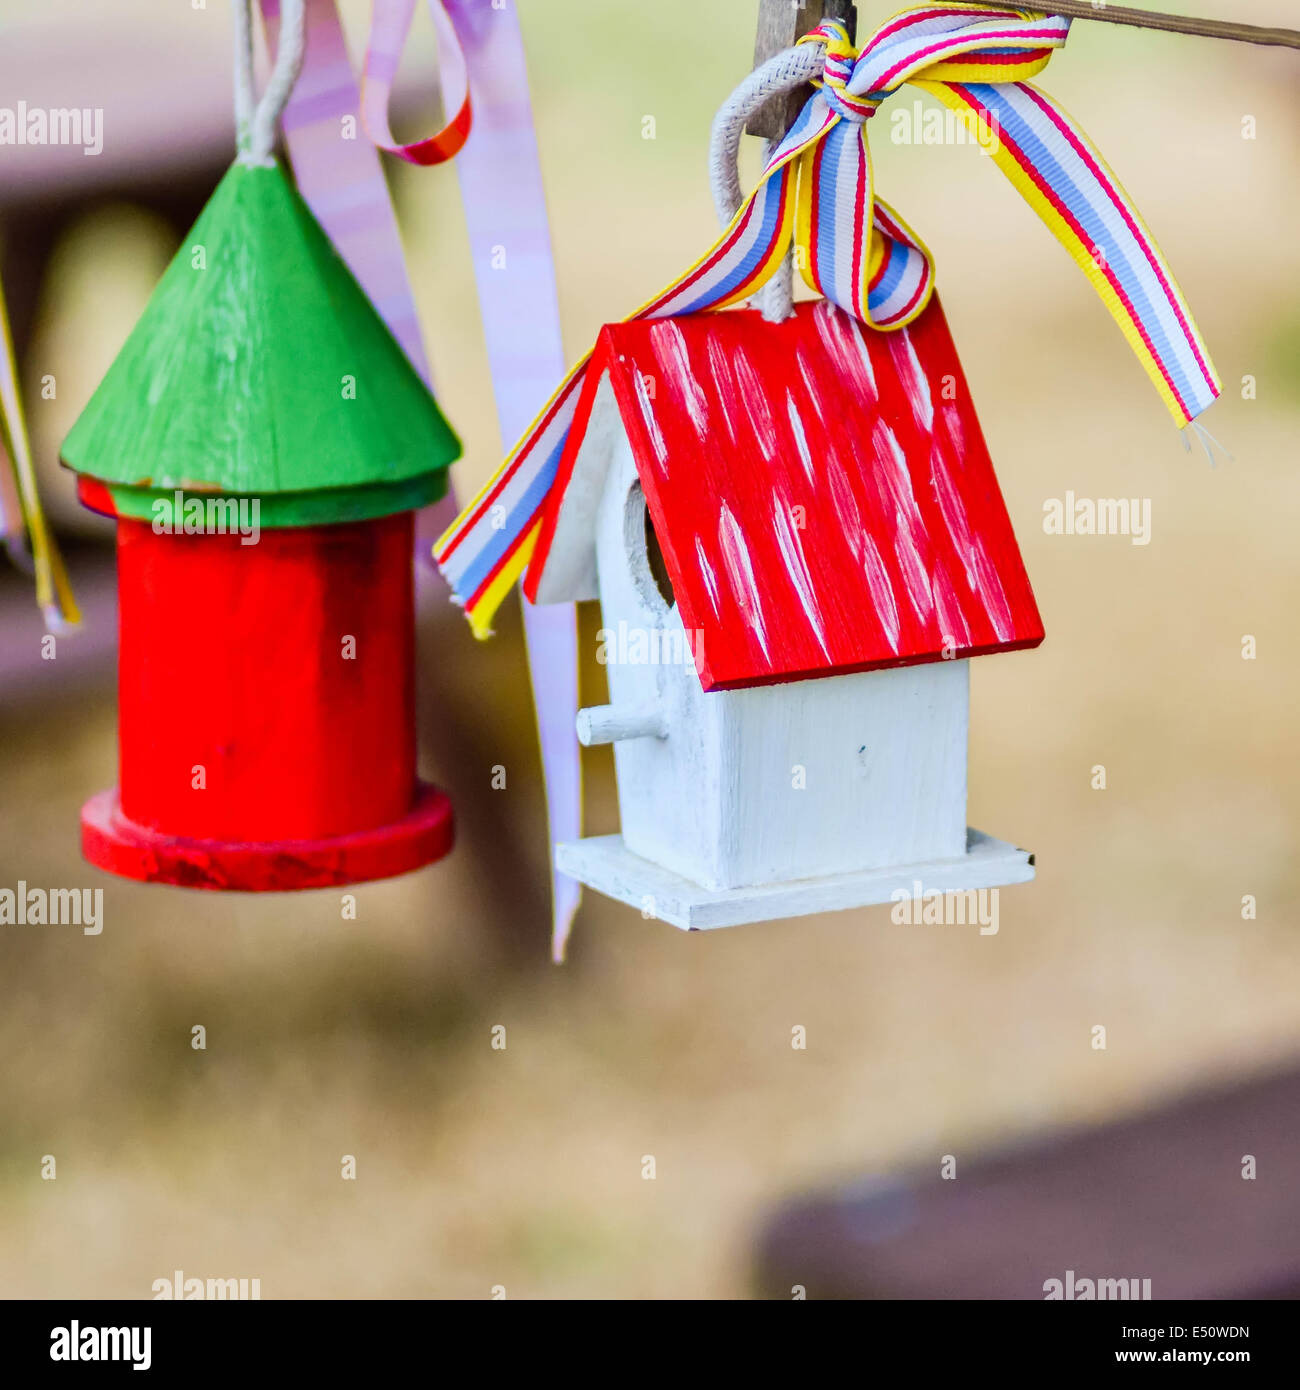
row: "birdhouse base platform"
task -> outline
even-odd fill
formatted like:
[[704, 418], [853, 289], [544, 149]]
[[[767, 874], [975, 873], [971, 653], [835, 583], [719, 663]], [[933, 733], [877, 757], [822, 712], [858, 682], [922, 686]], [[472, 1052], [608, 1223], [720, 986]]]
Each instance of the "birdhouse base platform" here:
[[81, 815], [83, 856], [93, 865], [121, 877], [193, 888], [230, 891], [275, 892], [335, 887], [397, 876], [429, 864], [449, 853], [454, 839], [452, 804], [444, 791], [420, 782], [412, 810], [402, 819], [375, 829], [333, 837], [265, 843], [225, 842], [172, 836], [134, 823], [122, 813], [116, 788], [99, 793], [84, 804]]
[[640, 909], [653, 908], [653, 917], [685, 930], [706, 930], [762, 921], [803, 916], [897, 901], [900, 893], [910, 898], [920, 893], [964, 892], [1028, 882], [1035, 877], [1033, 854], [969, 828], [966, 853], [962, 858], [726, 890], [710, 890], [628, 851], [620, 835], [592, 837], [556, 846], [556, 869], [607, 896]]

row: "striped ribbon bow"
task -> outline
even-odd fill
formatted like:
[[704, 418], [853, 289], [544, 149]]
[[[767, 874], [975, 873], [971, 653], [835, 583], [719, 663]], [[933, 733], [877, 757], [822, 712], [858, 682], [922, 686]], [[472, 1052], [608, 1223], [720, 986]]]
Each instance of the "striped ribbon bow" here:
[[[723, 235], [703, 258], [629, 319], [658, 318], [726, 308], [750, 297], [776, 272], [793, 241], [797, 266], [808, 285], [876, 330], [903, 328], [924, 310], [934, 289], [931, 254], [900, 217], [874, 195], [866, 124], [884, 100], [906, 83], [921, 87], [971, 122], [1001, 169], [1067, 249], [1118, 323], [1180, 427], [1187, 425], [1219, 396], [1220, 384], [1182, 294], [1138, 212], [1085, 134], [1050, 98], [1029, 83], [1069, 37], [1070, 19], [1017, 9], [939, 3], [902, 11], [883, 25], [857, 53], [842, 23], [827, 22], [800, 41], [826, 44], [823, 78]], [[588, 361], [585, 357], [571, 372], [495, 474], [436, 543], [433, 554], [479, 637], [489, 636], [491, 617], [532, 557], [546, 500], [555, 482]], [[535, 596], [540, 575], [531, 567], [526, 591]]]

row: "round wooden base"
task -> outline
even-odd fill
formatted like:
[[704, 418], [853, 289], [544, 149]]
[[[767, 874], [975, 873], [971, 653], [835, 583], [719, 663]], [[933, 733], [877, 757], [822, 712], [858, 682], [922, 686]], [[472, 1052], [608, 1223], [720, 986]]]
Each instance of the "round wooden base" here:
[[397, 876], [429, 864], [445, 855], [452, 846], [454, 833], [451, 801], [440, 789], [420, 783], [413, 808], [403, 819], [372, 830], [317, 840], [264, 843], [223, 842], [175, 837], [138, 825], [122, 815], [116, 787], [96, 795], [84, 804], [81, 815], [83, 856], [95, 866], [125, 878], [210, 890], [276, 892], [334, 887]]

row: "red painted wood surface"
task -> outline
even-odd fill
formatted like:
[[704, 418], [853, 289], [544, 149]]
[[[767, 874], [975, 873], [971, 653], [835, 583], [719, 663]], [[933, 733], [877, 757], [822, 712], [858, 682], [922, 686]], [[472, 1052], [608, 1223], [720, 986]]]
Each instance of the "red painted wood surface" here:
[[93, 863], [128, 876], [204, 886], [267, 889], [320, 886], [403, 872], [445, 854], [451, 843], [450, 807], [441, 792], [417, 788], [414, 710], [413, 517], [407, 513], [361, 523], [261, 531], [256, 544], [244, 545], [239, 534], [157, 535], [146, 522], [118, 520], [120, 790], [92, 800], [83, 811], [83, 847]]
[[[1041, 620], [951, 337], [937, 300], [909, 330], [875, 333], [825, 302], [800, 304], [794, 317], [777, 326], [750, 309], [606, 326], [600, 336], [585, 391], [592, 397], [604, 373], [609, 373], [685, 627], [703, 632], [700, 677], [705, 689], [739, 687], [1033, 647], [1043, 640]], [[590, 412], [590, 398], [582, 404], [560, 475], [565, 476]], [[541, 544], [547, 545], [564, 487], [558, 487]]]
[[201, 840], [172, 836], [138, 826], [123, 816], [115, 788], [92, 797], [82, 809], [82, 848], [87, 860], [110, 873], [138, 880], [214, 890], [283, 891], [333, 887], [396, 876], [427, 865], [451, 851], [454, 837], [452, 806], [445, 792], [419, 783], [413, 808], [398, 821], [350, 835], [267, 844]]
[[115, 518], [118, 514], [110, 491], [107, 486], [98, 480], [82, 475], [76, 476], [78, 500], [90, 510], [102, 515]]

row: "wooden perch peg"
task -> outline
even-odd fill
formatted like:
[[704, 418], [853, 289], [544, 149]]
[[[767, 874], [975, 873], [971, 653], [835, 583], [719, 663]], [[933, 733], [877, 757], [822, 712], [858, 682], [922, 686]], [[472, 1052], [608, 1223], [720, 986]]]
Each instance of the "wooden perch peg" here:
[[[856, 6], [848, 0], [760, 0], [754, 59], [755, 69], [784, 50], [794, 46], [799, 39], [827, 19], [838, 19], [847, 24], [851, 37], [856, 31]], [[811, 93], [809, 89], [794, 91], [766, 103], [752, 118], [746, 127], [747, 133], [776, 141], [781, 140], [790, 128]]]
[[665, 738], [669, 731], [665, 710], [658, 704], [628, 705], [607, 704], [578, 711], [576, 726], [580, 745], [587, 747], [646, 737]]

